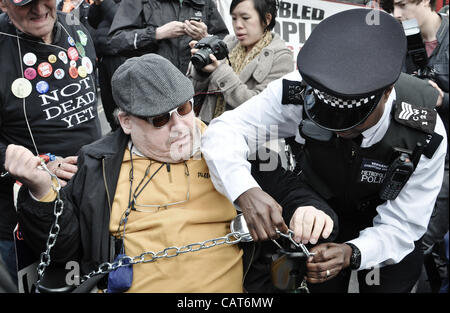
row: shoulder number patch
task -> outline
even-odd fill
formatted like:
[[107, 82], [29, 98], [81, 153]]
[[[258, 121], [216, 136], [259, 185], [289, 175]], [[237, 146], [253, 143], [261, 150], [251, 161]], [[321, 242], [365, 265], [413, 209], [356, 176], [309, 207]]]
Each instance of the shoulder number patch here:
[[419, 129], [429, 134], [433, 134], [435, 126], [437, 111], [424, 107], [420, 107], [406, 102], [402, 102], [401, 104], [396, 106], [395, 118], [398, 123], [417, 129]]
[[298, 105], [303, 105], [303, 94], [306, 87], [301, 85], [301, 82], [297, 81], [292, 81], [284, 79], [283, 78], [282, 84], [283, 82], [282, 104], [285, 105], [291, 104]]

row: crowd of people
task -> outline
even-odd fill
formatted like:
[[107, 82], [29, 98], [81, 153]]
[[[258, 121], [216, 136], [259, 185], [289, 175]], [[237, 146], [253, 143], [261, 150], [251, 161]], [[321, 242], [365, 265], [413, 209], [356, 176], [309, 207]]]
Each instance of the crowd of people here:
[[[377, 25], [367, 24], [367, 1], [346, 1], [361, 7], [333, 14], [318, 23], [296, 57], [275, 30], [279, 0], [232, 0], [228, 13], [232, 19], [232, 31], [227, 28], [214, 0], [0, 0], [0, 65], [6, 74], [0, 80], [0, 291], [17, 293], [19, 263], [15, 242], [20, 238], [38, 262], [34, 292], [209, 292], [213, 293], [348, 292], [351, 272], [356, 270], [359, 293], [430, 291], [448, 292], [448, 15], [436, 12], [434, 0], [383, 0]], [[266, 142], [290, 138], [296, 170], [285, 169], [277, 151], [270, 150]], [[97, 108], [100, 98], [111, 132], [102, 136]], [[417, 25], [420, 49], [414, 46], [405, 25], [414, 18]], [[74, 262], [80, 266], [75, 281], [68, 281], [67, 264]]]

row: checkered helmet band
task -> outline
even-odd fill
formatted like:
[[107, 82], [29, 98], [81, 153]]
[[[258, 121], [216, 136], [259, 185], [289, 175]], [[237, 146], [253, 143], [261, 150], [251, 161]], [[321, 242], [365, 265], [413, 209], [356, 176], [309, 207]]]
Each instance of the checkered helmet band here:
[[315, 94], [319, 100], [321, 100], [323, 103], [328, 104], [333, 107], [345, 109], [349, 109], [359, 107], [362, 105], [367, 104], [375, 99], [376, 95], [372, 95], [368, 97], [359, 99], [341, 99], [325, 93], [317, 89], [313, 89]]

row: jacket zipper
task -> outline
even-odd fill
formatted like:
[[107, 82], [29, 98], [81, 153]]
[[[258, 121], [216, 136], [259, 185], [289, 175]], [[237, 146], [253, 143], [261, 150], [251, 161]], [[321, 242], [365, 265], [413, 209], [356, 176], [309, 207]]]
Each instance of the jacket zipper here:
[[105, 158], [102, 158], [102, 162], [103, 178], [106, 191], [107, 195], [107, 199], [110, 211], [110, 215], [112, 211], [112, 208], [110, 200], [110, 195], [109, 190], [107, 184], [106, 177], [105, 162]]
[[349, 170], [347, 171], [346, 184], [346, 190], [344, 200], [345, 205], [349, 205], [350, 193], [351, 179], [353, 176], [353, 172], [354, 172], [353, 168], [353, 164], [356, 157], [357, 152], [356, 154], [355, 144], [352, 142], [350, 142], [351, 146], [350, 151], [350, 158], [348, 161]]

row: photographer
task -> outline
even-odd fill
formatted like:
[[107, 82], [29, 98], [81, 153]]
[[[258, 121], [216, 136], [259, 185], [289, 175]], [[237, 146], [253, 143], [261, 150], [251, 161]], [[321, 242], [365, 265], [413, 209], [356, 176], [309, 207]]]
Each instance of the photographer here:
[[192, 0], [144, 0], [140, 1], [130, 0], [122, 0], [110, 28], [109, 36], [112, 52], [127, 57], [138, 56], [149, 53], [156, 53], [171, 61], [181, 72], [186, 73], [190, 57], [189, 45], [190, 40], [200, 40], [209, 34], [216, 35], [222, 38], [229, 33], [226, 26], [216, 7], [215, 1], [211, 0], [198, 1]]
[[[407, 20], [416, 19], [424, 45], [425, 51], [422, 52], [424, 56], [414, 57], [412, 51], [409, 51], [406, 59], [406, 72], [411, 73], [422, 79], [427, 80], [435, 88], [439, 91], [439, 97], [436, 109], [443, 121], [448, 135], [449, 113], [449, 31], [449, 25], [448, 16], [438, 14], [434, 10], [436, 0], [394, 0], [386, 2], [391, 5], [391, 9], [394, 17], [403, 22]], [[449, 166], [448, 151], [447, 151], [443, 184], [437, 199], [433, 213], [426, 233], [423, 239], [424, 250], [431, 249], [437, 243], [442, 242], [444, 235], [449, 229], [449, 213], [448, 190], [449, 178], [448, 174]], [[445, 267], [446, 266], [442, 266], [440, 272], [441, 278], [449, 277]], [[438, 264], [447, 264], [443, 255], [434, 261]], [[422, 60], [424, 64], [418, 64], [417, 59]]]
[[[230, 7], [233, 27], [235, 34], [227, 36], [224, 40], [230, 52], [229, 57], [230, 65], [226, 58], [221, 59], [217, 55], [209, 54], [211, 63], [201, 68], [190, 66], [188, 74], [193, 82], [196, 94], [201, 98], [202, 105], [198, 116], [207, 123], [227, 110], [233, 109], [260, 92], [272, 81], [292, 71], [294, 66], [292, 51], [288, 49], [284, 41], [276, 34], [270, 31], [274, 28], [278, 4], [277, 0], [265, 0], [261, 1], [249, 0], [233, 0]], [[190, 44], [192, 56], [196, 55], [198, 49], [194, 47], [198, 42], [193, 40]], [[205, 38], [200, 44], [209, 39]]]

